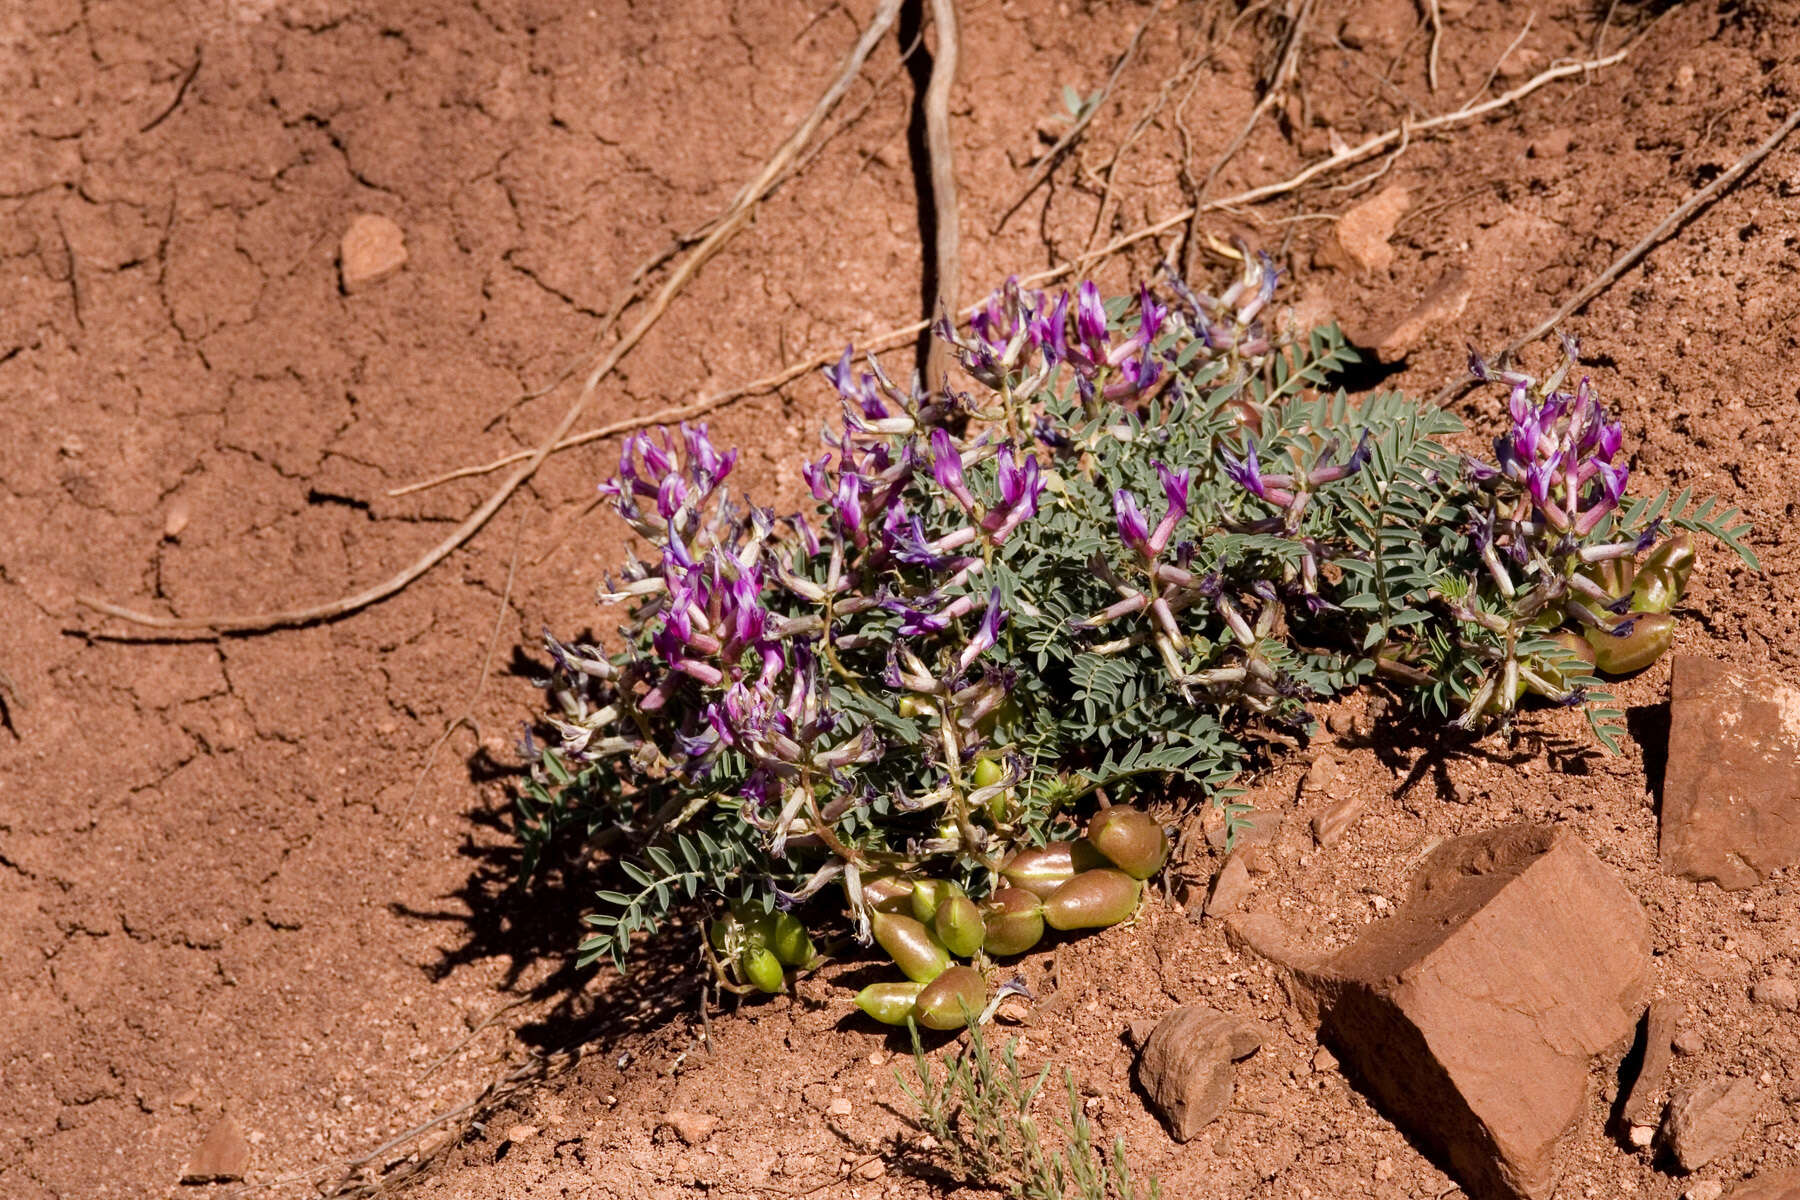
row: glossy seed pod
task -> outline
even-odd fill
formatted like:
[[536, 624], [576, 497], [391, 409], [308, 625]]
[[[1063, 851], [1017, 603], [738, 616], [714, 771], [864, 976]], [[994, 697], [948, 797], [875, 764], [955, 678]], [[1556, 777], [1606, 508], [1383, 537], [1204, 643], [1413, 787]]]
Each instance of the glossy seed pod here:
[[770, 926], [767, 944], [780, 962], [788, 967], [804, 967], [812, 963], [816, 956], [816, 949], [806, 930], [800, 921], [790, 913], [783, 912], [775, 915]]
[[1051, 928], [1064, 931], [1107, 927], [1126, 919], [1136, 908], [1141, 892], [1141, 883], [1117, 868], [1092, 868], [1079, 874], [1053, 892], [1044, 902], [1044, 919]]
[[1586, 639], [1594, 650], [1596, 665], [1601, 672], [1612, 675], [1624, 675], [1640, 670], [1656, 661], [1670, 647], [1676, 619], [1668, 613], [1643, 613], [1634, 617], [1631, 631], [1622, 637], [1597, 629], [1587, 630]]
[[950, 966], [950, 959], [945, 948], [923, 924], [906, 915], [877, 912], [871, 916], [871, 930], [876, 941], [890, 956], [908, 978], [918, 983], [929, 983]]
[[889, 912], [903, 912], [907, 910], [914, 885], [911, 880], [893, 876], [884, 876], [864, 881], [862, 885], [863, 897], [868, 906], [876, 911]]
[[915, 881], [910, 898], [910, 910], [913, 917], [924, 924], [931, 924], [940, 903], [950, 895], [954, 886], [939, 880], [927, 878]]
[[1594, 649], [1581, 634], [1562, 630], [1549, 638], [1560, 648], [1560, 652], [1545, 655], [1533, 664], [1536, 674], [1558, 691], [1554, 693], [1543, 692], [1534, 685], [1529, 685], [1532, 691], [1553, 696], [1567, 688], [1569, 679], [1594, 667], [1596, 659]]
[[971, 900], [959, 891], [955, 894], [948, 896], [939, 904], [932, 923], [933, 931], [949, 952], [958, 957], [967, 958], [983, 947], [985, 936], [985, 929], [981, 912]]
[[1072, 878], [1079, 871], [1094, 866], [1109, 865], [1092, 846], [1082, 842], [1056, 841], [1017, 852], [1002, 866], [1001, 873], [1009, 884], [1045, 897]]
[[854, 999], [857, 1007], [878, 1021], [892, 1025], [903, 1025], [913, 1012], [915, 1001], [926, 984], [909, 981], [893, 981], [872, 984], [862, 989]]
[[1160, 823], [1143, 811], [1124, 805], [1114, 805], [1097, 812], [1087, 825], [1086, 840], [1114, 866], [1139, 880], [1148, 879], [1161, 869], [1170, 854], [1169, 841]]
[[746, 980], [760, 990], [769, 993], [778, 993], [784, 990], [785, 978], [781, 963], [773, 953], [765, 947], [753, 946], [744, 951], [739, 960], [740, 967]]
[[1695, 562], [1695, 553], [1691, 535], [1682, 529], [1657, 546], [1638, 568], [1632, 590], [1632, 611], [1662, 614], [1671, 611], [1684, 593]]
[[990, 758], [982, 758], [977, 761], [972, 774], [973, 785], [977, 788], [982, 788], [992, 786], [1000, 782], [1004, 775], [1004, 770], [997, 760]]
[[982, 907], [985, 934], [983, 946], [989, 955], [1006, 956], [1024, 953], [1037, 945], [1042, 938], [1045, 926], [1041, 899], [1036, 894], [1018, 887], [1004, 887], [990, 894]]
[[980, 973], [971, 966], [954, 966], [945, 971], [921, 991], [914, 1005], [914, 1015], [920, 1024], [930, 1029], [944, 1031], [963, 1028], [969, 1020], [979, 1015], [987, 1000], [986, 984]]

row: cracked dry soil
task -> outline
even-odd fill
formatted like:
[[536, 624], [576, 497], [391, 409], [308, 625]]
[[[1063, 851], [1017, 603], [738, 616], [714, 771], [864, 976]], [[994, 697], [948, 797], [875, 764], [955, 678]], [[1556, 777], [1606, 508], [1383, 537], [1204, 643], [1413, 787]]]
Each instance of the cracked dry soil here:
[[[533, 443], [564, 409], [569, 389], [543, 390], [589, 347], [615, 289], [635, 263], [718, 211], [813, 100], [871, 9], [701, 0], [651, 5], [221, 0], [186, 5], [14, 0], [0, 19], [0, 584], [0, 1195], [19, 1199], [173, 1195], [188, 1154], [225, 1112], [249, 1131], [254, 1195], [312, 1195], [339, 1182], [344, 1162], [474, 1093], [522, 1055], [589, 1041], [582, 1063], [438, 1145], [418, 1193], [449, 1198], [944, 1194], [944, 1181], [903, 1171], [893, 1041], [845, 1017], [849, 991], [827, 985], [718, 1019], [705, 1055], [689, 984], [666, 963], [623, 981], [570, 967], [580, 889], [507, 897], [506, 775], [514, 729], [536, 706], [520, 644], [596, 621], [589, 588], [621, 542], [588, 501], [612, 451], [603, 443], [554, 457], [500, 521], [396, 599], [341, 622], [262, 637], [125, 643], [91, 638], [83, 592], [183, 613], [248, 611], [327, 598], [386, 575], [435, 540], [486, 494], [482, 479], [390, 500], [385, 489]], [[1711, 0], [1681, 6], [1620, 66], [1549, 88], [1490, 120], [1412, 145], [1382, 180], [1350, 193], [1314, 188], [1208, 230], [1249, 235], [1295, 270], [1288, 296], [1374, 342], [1454, 271], [1467, 283], [1464, 312], [1428, 330], [1386, 384], [1427, 395], [1458, 371], [1465, 337], [1488, 347], [1527, 327], [1772, 127], [1795, 101], [1800, 9]], [[1357, 700], [1317, 743], [1369, 797], [1369, 813], [1331, 850], [1279, 840], [1261, 901], [1306, 915], [1333, 945], [1371, 918], [1427, 841], [1522, 817], [1568, 824], [1627, 878], [1656, 927], [1656, 992], [1685, 1003], [1699, 1050], [1676, 1060], [1674, 1082], [1725, 1071], [1767, 1079], [1758, 1120], [1705, 1176], [1727, 1182], [1800, 1155], [1800, 1041], [1791, 1018], [1750, 1003], [1751, 981], [1800, 965], [1795, 880], [1729, 896], [1659, 875], [1654, 843], [1667, 679], [1659, 666], [1623, 686], [1632, 737], [1616, 759], [1596, 755], [1569, 714], [1538, 715], [1515, 746], [1454, 753], [1418, 730], [1364, 739]], [[1050, 998], [1023, 1030], [1027, 1061], [1070, 1064], [1095, 1123], [1178, 1195], [1443, 1197], [1452, 1185], [1340, 1075], [1324, 1069], [1264, 974], [1171, 906], [1028, 961], [1027, 976]], [[1678, 649], [1800, 672], [1795, 394], [1800, 146], [1788, 145], [1572, 322], [1625, 425], [1643, 486], [1692, 485], [1747, 510], [1763, 573], [1704, 557]], [[1206, 6], [1170, 5], [1077, 156], [995, 237], [985, 233], [1017, 193], [1061, 83], [1096, 88], [1147, 8], [991, 0], [964, 5], [964, 67], [952, 109], [968, 287], [1059, 261], [1183, 205], [1182, 145], [1200, 173], [1248, 115], [1268, 50], [1243, 31], [1209, 62], [1181, 121], [1165, 109], [1123, 158], [1102, 221], [1096, 172], [1195, 49]], [[902, 41], [890, 36], [849, 98], [851, 120], [677, 304], [598, 397], [602, 421], [690, 399], [916, 316], [923, 256]], [[1473, 94], [1524, 24], [1512, 5], [1446, 1], [1439, 94], [1428, 90], [1414, 5], [1322, 3], [1302, 53], [1304, 92], [1220, 174], [1219, 192], [1279, 180], [1319, 153]], [[1141, 1107], [1117, 1033], [1130, 1019], [1196, 1000], [1268, 1020], [1286, 1033], [1245, 1066], [1235, 1107], [1198, 1141], [1176, 1148]], [[716, 413], [715, 435], [745, 447], [748, 486], [791, 496], [827, 397], [808, 381]], [[1688, 1186], [1601, 1132], [1616, 1082], [1598, 1072], [1559, 1195], [1673, 1198]], [[1379, 277], [1311, 266], [1334, 213], [1390, 182], [1413, 193]], [[405, 269], [354, 296], [339, 288], [336, 245], [352, 215], [388, 215], [406, 232]], [[1501, 87], [1592, 42], [1603, 5], [1544, 5], [1498, 76]], [[459, 732], [406, 811], [426, 748], [463, 706], [504, 586], [517, 528], [520, 562], [476, 736]], [[1302, 826], [1304, 756], [1283, 756], [1252, 780], [1255, 797]], [[718, 1132], [692, 1148], [662, 1128], [669, 1109], [719, 1116]], [[1101, 272], [1115, 288], [1154, 269], [1148, 243]], [[1177, 884], [1204, 882], [1217, 864], [1197, 837]], [[1485, 429], [1493, 401], [1478, 392], [1459, 411]]]

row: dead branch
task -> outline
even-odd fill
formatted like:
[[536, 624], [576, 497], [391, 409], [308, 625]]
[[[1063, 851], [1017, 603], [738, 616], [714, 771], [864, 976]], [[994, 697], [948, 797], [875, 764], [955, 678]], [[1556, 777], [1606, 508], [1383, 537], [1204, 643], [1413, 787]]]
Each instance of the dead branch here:
[[321, 604], [243, 616], [169, 617], [135, 611], [94, 597], [80, 596], [77, 602], [104, 614], [150, 628], [245, 633], [257, 633], [338, 618], [390, 597], [412, 583], [472, 537], [534, 473], [581, 417], [602, 381], [609, 376], [620, 360], [644, 337], [701, 267], [743, 227], [780, 173], [800, 153], [861, 70], [866, 58], [896, 18], [900, 0], [884, 0], [877, 14], [843, 62], [840, 71], [810, 113], [738, 194], [729, 212], [673, 271], [639, 320], [593, 366], [580, 393], [553, 430], [512, 474], [447, 537], [397, 574], [362, 591]]
[[[955, 0], [932, 0], [933, 23], [937, 33], [932, 72], [923, 100], [933, 211], [935, 290], [927, 316], [934, 318], [957, 309], [961, 280], [958, 203], [952, 140], [949, 131], [949, 101], [957, 70], [959, 51], [958, 25]], [[934, 392], [946, 386], [949, 364], [948, 345], [937, 339], [929, 340], [924, 373], [926, 386]]]
[[[1744, 155], [1722, 175], [1688, 197], [1596, 277], [1530, 330], [1516, 338], [1491, 357], [1490, 361], [1503, 361], [1522, 348], [1547, 334], [1606, 290], [1656, 246], [1677, 232], [1698, 212], [1738, 183], [1782, 143], [1800, 124], [1800, 104], [1766, 139]], [[1433, 398], [1433, 403], [1442, 406], [1472, 384], [1473, 380], [1461, 379], [1445, 385]]]

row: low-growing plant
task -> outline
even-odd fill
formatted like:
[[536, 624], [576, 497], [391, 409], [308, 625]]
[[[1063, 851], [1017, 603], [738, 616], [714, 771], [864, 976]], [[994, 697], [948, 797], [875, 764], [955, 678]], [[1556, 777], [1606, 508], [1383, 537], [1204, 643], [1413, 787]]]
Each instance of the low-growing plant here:
[[1009, 1040], [997, 1056], [988, 1047], [978, 1022], [969, 1022], [968, 1047], [947, 1054], [940, 1076], [913, 1029], [913, 1060], [917, 1088], [897, 1071], [896, 1078], [917, 1111], [915, 1125], [932, 1139], [935, 1154], [959, 1183], [991, 1188], [1031, 1200], [1158, 1200], [1161, 1185], [1153, 1176], [1142, 1186], [1133, 1178], [1122, 1136], [1114, 1140], [1109, 1165], [1101, 1161], [1072, 1073], [1065, 1068], [1061, 1077], [1067, 1096], [1067, 1117], [1057, 1119], [1065, 1147], [1047, 1149], [1032, 1109], [1052, 1070], [1047, 1066], [1031, 1079], [1017, 1061], [1017, 1041]]
[[[650, 552], [608, 579], [603, 597], [627, 606], [617, 650], [547, 638], [553, 741], [534, 756], [518, 819], [529, 862], [562, 829], [624, 837], [622, 889], [601, 891], [581, 955], [618, 961], [677, 904], [717, 896], [736, 907], [715, 934], [721, 970], [736, 986], [778, 990], [785, 981], [754, 914], [797, 910], [832, 886], [849, 929], [886, 949], [909, 975], [863, 1005], [881, 1019], [904, 1022], [953, 959], [1022, 952], [1050, 929], [1096, 928], [1127, 917], [1169, 849], [1158, 824], [1124, 802], [1170, 794], [1223, 802], [1252, 745], [1304, 733], [1308, 703], [1379, 677], [1440, 719], [1474, 732], [1509, 726], [1527, 693], [1587, 709], [1601, 740], [1613, 744], [1616, 715], [1600, 676], [1639, 669], [1666, 649], [1700, 532], [1749, 557], [1735, 513], [1682, 495], [1629, 500], [1622, 433], [1575, 370], [1576, 346], [1546, 379], [1472, 362], [1476, 376], [1508, 388], [1508, 426], [1485, 461], [1452, 450], [1458, 419], [1393, 392], [1353, 399], [1330, 381], [1356, 358], [1335, 326], [1289, 331], [1271, 319], [1277, 274], [1266, 257], [1243, 253], [1243, 271], [1215, 298], [1177, 280], [1105, 302], [1092, 282], [1053, 296], [1006, 284], [962, 331], [940, 322], [970, 390], [905, 388], [851, 350], [826, 374], [842, 403], [823, 456], [803, 464], [809, 510], [781, 515], [727, 489], [737, 452], [717, 448], [703, 426], [631, 436], [602, 492]], [[934, 1015], [981, 997], [958, 975], [933, 992]]]

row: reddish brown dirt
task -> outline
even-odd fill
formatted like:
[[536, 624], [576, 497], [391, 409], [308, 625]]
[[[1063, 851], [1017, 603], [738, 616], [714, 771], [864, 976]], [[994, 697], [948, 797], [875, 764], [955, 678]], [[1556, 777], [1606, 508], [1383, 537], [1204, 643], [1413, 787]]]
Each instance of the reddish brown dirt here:
[[[943, 1188], [897, 1147], [896, 1041], [847, 1018], [849, 992], [829, 982], [715, 1021], [710, 1055], [678, 963], [621, 982], [569, 968], [580, 895], [507, 898], [506, 766], [536, 697], [511, 647], [596, 620], [589, 589], [621, 542], [588, 502], [611, 448], [562, 454], [468, 549], [395, 599], [342, 622], [264, 637], [151, 644], [99, 640], [74, 597], [90, 592], [192, 614], [319, 600], [382, 577], [439, 537], [486, 493], [481, 480], [391, 501], [384, 488], [533, 443], [564, 409], [570, 389], [525, 401], [585, 351], [614, 289], [635, 262], [718, 211], [828, 80], [871, 6], [468, 4], [252, 0], [189, 6], [23, 0], [1, 13], [0, 401], [14, 435], [0, 445], [0, 670], [10, 681], [0, 742], [0, 1194], [10, 1197], [164, 1196], [221, 1111], [251, 1131], [254, 1195], [316, 1195], [355, 1156], [471, 1096], [527, 1053], [587, 1043], [582, 1062], [440, 1145], [421, 1191], [434, 1196], [925, 1195]], [[1472, 281], [1462, 318], [1432, 328], [1390, 384], [1428, 393], [1458, 371], [1465, 336], [1489, 347], [1527, 327], [1771, 128], [1795, 101], [1798, 11], [1780, 4], [1703, 2], [1680, 7], [1620, 66], [1544, 90], [1513, 111], [1410, 146], [1384, 179], [1414, 189], [1389, 276], [1310, 268], [1330, 215], [1372, 191], [1308, 191], [1204, 229], [1248, 234], [1295, 271], [1289, 295], [1373, 338], [1453, 268]], [[1406, 870], [1429, 840], [1521, 817], [1569, 824], [1627, 878], [1656, 923], [1658, 992], [1684, 1001], [1704, 1049], [1675, 1061], [1676, 1083], [1719, 1071], [1767, 1078], [1760, 1117], [1706, 1177], [1726, 1180], [1800, 1156], [1800, 1039], [1792, 1018], [1749, 1003], [1752, 980], [1800, 965], [1800, 880], [1731, 895], [1662, 877], [1654, 857], [1667, 669], [1623, 685], [1631, 735], [1620, 757], [1598, 755], [1571, 714], [1535, 718], [1516, 745], [1463, 746], [1406, 726], [1365, 737], [1359, 699], [1319, 742], [1369, 795], [1369, 812], [1334, 849], [1311, 847], [1296, 755], [1252, 781], [1258, 802], [1291, 815], [1251, 899], [1306, 921], [1333, 945], [1403, 891]], [[1314, 1046], [1257, 964], [1230, 957], [1216, 927], [1154, 904], [1136, 924], [1029, 958], [1024, 971], [1045, 1000], [1022, 1030], [1027, 1061], [1071, 1066], [1096, 1124], [1177, 1195], [1442, 1197], [1452, 1185], [1336, 1072], [1312, 1070]], [[1680, 649], [1800, 672], [1796, 589], [1796, 141], [1572, 322], [1625, 421], [1642, 487], [1689, 484], [1747, 509], [1763, 574], [1709, 553], [1697, 575]], [[844, 111], [872, 103], [701, 277], [600, 396], [595, 418], [650, 412], [916, 316], [921, 257], [899, 38], [888, 38]], [[953, 113], [968, 286], [1062, 260], [1090, 243], [1100, 169], [1205, 28], [1194, 5], [1164, 12], [1081, 150], [997, 237], [985, 232], [1017, 192], [1061, 84], [1098, 87], [1146, 8], [966, 3], [964, 72]], [[1525, 21], [1511, 5], [1446, 2], [1439, 93], [1427, 90], [1417, 9], [1389, 0], [1320, 5], [1287, 124], [1263, 123], [1213, 193], [1280, 179], [1330, 145], [1453, 106], [1477, 89]], [[1129, 1019], [1193, 1000], [1269, 1019], [1283, 1034], [1241, 1068], [1238, 1102], [1206, 1136], [1176, 1148], [1131, 1091], [1120, 1031]], [[791, 491], [826, 399], [811, 382], [719, 412], [715, 434], [746, 449], [750, 487]], [[1200, 175], [1248, 113], [1270, 50], [1250, 20], [1205, 70], [1183, 120]], [[1121, 163], [1101, 240], [1180, 207], [1181, 84]], [[1675, 1197], [1687, 1186], [1601, 1133], [1615, 1083], [1600, 1072], [1560, 1196]], [[354, 212], [390, 215], [407, 232], [407, 268], [355, 297], [339, 292], [334, 247]], [[1495, 86], [1591, 46], [1604, 4], [1543, 6]], [[407, 810], [427, 748], [462, 707], [486, 647], [517, 539], [519, 565], [476, 738], [459, 732]], [[656, 1131], [669, 1108], [718, 1114], [720, 1131], [697, 1149]], [[1177, 887], [1207, 878], [1217, 858], [1191, 837]], [[1118, 285], [1153, 266], [1149, 244], [1101, 273]], [[1647, 15], [1618, 4], [1609, 47]], [[1493, 398], [1476, 394], [1460, 410], [1486, 429]]]

